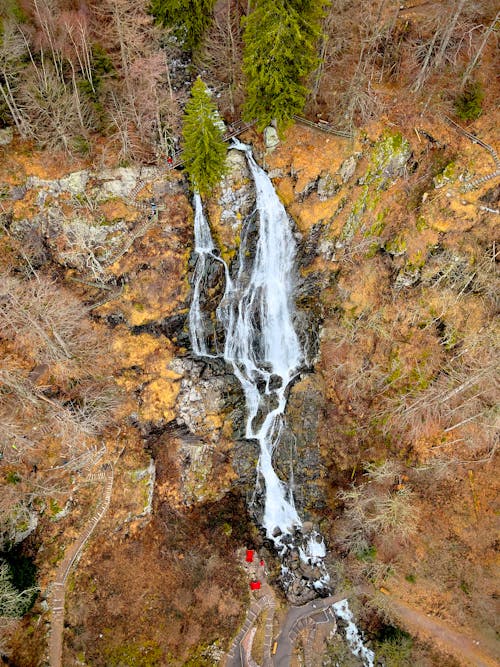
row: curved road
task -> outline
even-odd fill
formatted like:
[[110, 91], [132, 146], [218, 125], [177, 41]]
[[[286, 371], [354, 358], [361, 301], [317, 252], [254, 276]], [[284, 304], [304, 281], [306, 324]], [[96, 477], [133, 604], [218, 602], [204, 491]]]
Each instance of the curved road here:
[[[408, 605], [402, 601], [394, 598], [389, 591], [384, 591], [390, 601], [390, 605], [403, 626], [414, 635], [419, 635], [434, 642], [437, 648], [457, 658], [460, 664], [475, 667], [499, 667], [500, 663], [494, 646], [481, 643], [454, 629], [444, 622]], [[373, 594], [373, 590], [364, 585], [321, 599], [317, 599], [303, 606], [289, 608], [277, 639], [277, 649], [275, 655], [271, 657], [271, 663], [266, 660], [265, 667], [270, 664], [276, 667], [290, 667], [292, 659], [293, 649], [298, 633], [307, 626], [313, 628], [324, 623], [332, 623], [336, 620], [331, 606], [339, 601], [361, 593], [368, 595]], [[247, 667], [246, 653], [242, 645], [257, 617], [269, 603], [269, 596], [263, 597], [253, 602], [249, 610], [244, 624], [234, 641], [225, 667]], [[266, 632], [266, 643], [272, 642], [272, 637], [268, 637]]]
[[312, 621], [314, 625], [334, 622], [335, 618], [332, 612], [329, 611], [332, 605], [357, 593], [358, 589], [355, 588], [348, 591], [343, 591], [329, 597], [316, 599], [305, 605], [298, 607], [291, 607], [288, 612], [283, 623], [280, 633], [277, 639], [278, 644], [276, 653], [273, 657], [273, 663], [275, 667], [290, 667], [293, 650], [293, 646], [299, 631]]
[[[282, 625], [280, 633], [277, 639], [277, 650], [274, 656], [270, 655], [272, 640], [272, 612], [268, 617], [266, 624], [265, 649], [265, 665], [273, 665], [277, 667], [290, 667], [293, 647], [298, 634], [306, 625], [315, 626], [321, 624], [334, 622], [335, 618], [330, 608], [335, 603], [361, 591], [355, 588], [348, 591], [343, 591], [323, 599], [317, 599], [305, 605], [298, 607], [290, 607]], [[265, 609], [269, 607], [274, 611], [274, 601], [268, 596], [263, 596], [252, 603], [247, 613], [245, 621], [240, 631], [234, 640], [226, 660], [225, 667], [246, 667], [245, 650], [242, 646], [246, 636], [253, 626], [259, 614]]]

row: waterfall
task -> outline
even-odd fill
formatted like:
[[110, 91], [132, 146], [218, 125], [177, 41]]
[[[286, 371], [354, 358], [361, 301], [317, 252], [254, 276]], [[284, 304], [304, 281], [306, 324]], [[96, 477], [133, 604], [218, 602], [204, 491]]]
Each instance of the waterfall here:
[[280, 538], [302, 525], [295, 507], [292, 490], [279, 479], [272, 465], [272, 453], [279, 442], [286, 402], [285, 391], [303, 363], [303, 354], [292, 321], [292, 275], [296, 248], [288, 216], [267, 175], [256, 163], [248, 146], [235, 141], [234, 147], [245, 152], [256, 188], [256, 206], [259, 216], [259, 233], [252, 266], [248, 270], [245, 259], [248, 253], [248, 235], [243, 234], [239, 250], [239, 271], [234, 283], [226, 293], [227, 306], [222, 316], [226, 332], [224, 359], [231, 364], [243, 387], [247, 406], [246, 437], [256, 439], [260, 446], [258, 469], [264, 481], [265, 493], [263, 524], [268, 538], [272, 539], [278, 548], [284, 548]]
[[193, 292], [191, 305], [189, 313], [189, 323], [190, 339], [194, 353], [198, 356], [205, 356], [213, 358], [219, 355], [210, 354], [207, 344], [206, 337], [207, 325], [200, 306], [200, 299], [203, 281], [206, 276], [208, 266], [211, 259], [223, 264], [225, 272], [226, 286], [226, 291], [231, 288], [231, 281], [227, 265], [215, 252], [216, 248], [212, 238], [209, 226], [204, 214], [200, 195], [195, 192], [194, 201], [195, 216], [194, 221], [194, 235], [196, 258], [193, 280]]
[[[246, 438], [258, 440], [260, 448], [258, 471], [264, 483], [264, 508], [262, 524], [267, 536], [282, 556], [291, 547], [296, 532], [303, 525], [294, 504], [293, 488], [279, 478], [272, 464], [273, 452], [279, 443], [283, 425], [287, 388], [304, 363], [304, 356], [293, 322], [293, 274], [296, 246], [288, 216], [267, 174], [256, 164], [249, 146], [234, 140], [233, 147], [244, 152], [255, 184], [258, 219], [258, 237], [252, 259], [250, 245], [252, 236], [245, 227], [242, 231], [238, 259], [238, 274], [231, 279], [228, 268], [224, 262], [226, 279], [225, 291], [216, 314], [225, 331], [224, 351], [214, 355], [209, 353], [204, 338], [204, 320], [200, 307], [200, 293], [205, 266], [208, 256], [223, 262], [216, 254], [208, 223], [204, 217], [200, 197], [195, 195], [195, 249], [197, 260], [193, 281], [193, 294], [189, 320], [193, 351], [200, 356], [222, 356], [231, 366], [243, 389], [246, 401]], [[324, 543], [318, 533], [312, 533], [300, 548], [300, 557], [322, 569], [321, 585], [326, 583], [328, 576], [322, 567], [322, 559], [325, 554]]]

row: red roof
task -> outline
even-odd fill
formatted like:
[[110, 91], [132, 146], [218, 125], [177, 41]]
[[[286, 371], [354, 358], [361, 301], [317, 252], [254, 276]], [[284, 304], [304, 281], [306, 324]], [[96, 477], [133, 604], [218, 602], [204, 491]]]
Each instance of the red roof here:
[[253, 550], [247, 549], [246, 552], [246, 562], [250, 563], [253, 562], [253, 558], [254, 552]]
[[251, 590], [259, 590], [261, 587], [261, 582], [259, 581], [252, 581], [251, 580], [250, 585]]

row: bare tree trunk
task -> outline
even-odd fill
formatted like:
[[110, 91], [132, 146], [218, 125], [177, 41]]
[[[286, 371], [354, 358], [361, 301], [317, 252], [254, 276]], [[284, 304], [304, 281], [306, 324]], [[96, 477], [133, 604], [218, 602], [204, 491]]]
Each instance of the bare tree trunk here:
[[445, 54], [454, 31], [459, 17], [463, 9], [466, 0], [458, 0], [455, 12], [447, 25], [437, 54], [434, 63], [434, 67], [436, 68], [440, 67], [444, 59]]
[[488, 40], [490, 36], [494, 30], [496, 25], [500, 18], [500, 12], [497, 13], [492, 22], [485, 32], [483, 39], [475, 55], [468, 65], [463, 75], [461, 84], [462, 90], [470, 78], [472, 72], [476, 66], [480, 58]]

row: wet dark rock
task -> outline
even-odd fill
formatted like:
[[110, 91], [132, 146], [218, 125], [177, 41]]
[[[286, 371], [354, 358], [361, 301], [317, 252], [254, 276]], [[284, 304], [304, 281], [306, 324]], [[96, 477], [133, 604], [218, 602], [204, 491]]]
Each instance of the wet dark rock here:
[[106, 318], [106, 320], [108, 324], [111, 328], [114, 328], [125, 321], [123, 314], [119, 313], [110, 313]]
[[265, 390], [267, 385], [267, 383], [266, 379], [262, 376], [258, 376], [257, 380], [256, 378], [256, 383], [258, 391], [262, 394]]
[[148, 333], [156, 337], [163, 335], [172, 340], [177, 339], [181, 335], [186, 324], [187, 317], [187, 313], [178, 313], [159, 321], [148, 323], [131, 327], [131, 333], [134, 335], [139, 335], [143, 333]]
[[317, 386], [315, 377], [309, 375], [293, 386], [288, 402], [285, 426], [282, 433], [281, 441], [274, 454], [274, 464], [280, 477], [287, 480], [292, 466], [294, 478], [294, 499], [300, 516], [306, 520], [312, 519], [318, 521], [326, 504], [324, 482], [326, 472], [319, 446], [319, 417], [324, 407], [325, 399], [321, 391], [321, 386]]
[[247, 440], [239, 439], [234, 441], [233, 456], [233, 467], [238, 476], [237, 485], [246, 487], [247, 491], [254, 489], [256, 478], [256, 466], [259, 455], [259, 446], [257, 440]]
[[324, 231], [324, 225], [320, 222], [313, 225], [308, 235], [303, 240], [301, 244], [300, 242], [297, 259], [299, 267], [305, 267], [311, 264], [313, 260], [317, 257], [319, 251], [318, 248], [321, 236]]
[[279, 389], [282, 385], [282, 378], [279, 376], [274, 374], [270, 377], [269, 382], [269, 389], [272, 391]]
[[303, 190], [297, 195], [297, 201], [302, 202], [316, 189], [317, 185], [319, 190], [318, 179], [313, 180], [308, 183], [307, 183]]
[[162, 320], [160, 326], [161, 333], [170, 339], [177, 338], [181, 335], [184, 328], [186, 324], [187, 317], [187, 313], [178, 313]]
[[498, 205], [500, 202], [500, 184], [488, 189], [479, 199], [482, 203], [490, 205]]

